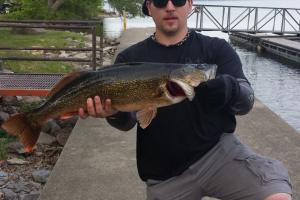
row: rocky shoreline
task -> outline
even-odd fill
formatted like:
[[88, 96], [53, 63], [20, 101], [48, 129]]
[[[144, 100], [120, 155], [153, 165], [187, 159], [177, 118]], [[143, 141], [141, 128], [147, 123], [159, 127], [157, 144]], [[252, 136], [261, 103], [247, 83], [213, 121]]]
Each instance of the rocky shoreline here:
[[[29, 155], [24, 152], [22, 144], [16, 141], [9, 144], [6, 148], [8, 155], [6, 160], [0, 160], [0, 200], [37, 200], [62, 150], [78, 119], [78, 117], [73, 117], [66, 120], [51, 119], [43, 128], [35, 149], [33, 153]], [[0, 96], [0, 125], [10, 116], [16, 113], [20, 112], [20, 102], [30, 103], [42, 100], [38, 97], [22, 97]], [[115, 53], [119, 40], [105, 40], [103, 65], [109, 65]], [[86, 69], [90, 66], [77, 64], [75, 68]], [[60, 52], [60, 56], [68, 57], [68, 55], [64, 52]], [[0, 71], [9, 72], [9, 71], [2, 67]], [[91, 56], [87, 54], [76, 55], [77, 56]], [[34, 52], [38, 54], [44, 54], [44, 52]], [[85, 45], [89, 46], [90, 42]]]

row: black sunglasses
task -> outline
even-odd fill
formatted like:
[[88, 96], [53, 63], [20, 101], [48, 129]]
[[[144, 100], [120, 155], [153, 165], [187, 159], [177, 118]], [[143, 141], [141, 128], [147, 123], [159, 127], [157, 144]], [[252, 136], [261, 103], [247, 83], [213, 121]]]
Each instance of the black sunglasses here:
[[[150, 0], [153, 2], [154, 6], [158, 8], [162, 8], [166, 7], [167, 4], [169, 0]], [[185, 5], [187, 0], [171, 0], [174, 6], [176, 7], [180, 7]]]

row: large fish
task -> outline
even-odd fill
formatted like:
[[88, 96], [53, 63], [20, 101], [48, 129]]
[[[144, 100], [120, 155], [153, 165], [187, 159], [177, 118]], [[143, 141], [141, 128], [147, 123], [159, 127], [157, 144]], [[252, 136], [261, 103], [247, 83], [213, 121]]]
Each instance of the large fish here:
[[67, 75], [53, 87], [44, 103], [40, 106], [28, 112], [17, 114], [9, 118], [2, 126], [8, 133], [18, 136], [24, 145], [27, 152], [31, 152], [39, 136], [39, 134], [44, 123], [51, 118], [76, 115], [80, 106], [86, 109], [86, 99], [98, 95], [103, 99], [111, 98], [112, 104], [112, 108], [121, 111], [126, 112], [137, 111], [137, 119], [141, 127], [145, 128], [149, 125], [156, 114], [158, 107], [171, 105], [179, 102], [187, 98], [192, 101], [194, 94], [194, 88], [202, 82], [206, 81], [215, 77], [217, 66], [206, 64], [177, 64], [155, 63], [128, 63], [126, 64], [119, 64], [107, 66], [95, 71], [88, 71], [74, 72]]

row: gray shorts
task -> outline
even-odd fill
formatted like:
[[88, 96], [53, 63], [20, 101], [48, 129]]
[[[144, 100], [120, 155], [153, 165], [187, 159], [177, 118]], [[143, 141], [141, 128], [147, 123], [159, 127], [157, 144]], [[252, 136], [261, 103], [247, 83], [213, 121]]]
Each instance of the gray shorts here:
[[288, 173], [283, 164], [279, 161], [262, 156], [255, 153], [239, 141], [235, 135], [231, 134], [224, 134], [218, 144], [203, 157], [198, 161], [192, 165], [182, 174], [164, 181], [150, 180], [146, 181], [147, 187], [147, 200], [199, 200], [205, 196], [215, 197], [224, 200], [262, 200], [274, 193], [285, 193], [292, 194], [292, 189]]

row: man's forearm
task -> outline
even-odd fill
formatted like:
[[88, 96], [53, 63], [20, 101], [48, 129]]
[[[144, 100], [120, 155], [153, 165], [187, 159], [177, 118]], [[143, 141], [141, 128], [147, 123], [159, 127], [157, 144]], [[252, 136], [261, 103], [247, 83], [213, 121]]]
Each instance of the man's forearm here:
[[242, 115], [246, 114], [252, 109], [254, 102], [254, 92], [248, 81], [245, 79], [237, 79], [239, 86], [239, 93], [235, 100], [235, 102], [234, 104], [230, 106], [230, 111], [237, 115]]
[[127, 131], [131, 129], [135, 126], [136, 122], [136, 120], [135, 113], [131, 112], [118, 112], [116, 114], [106, 118], [107, 122], [112, 126], [118, 129], [123, 131]]

